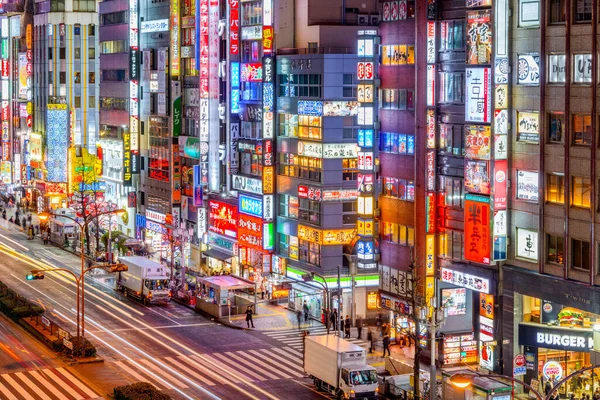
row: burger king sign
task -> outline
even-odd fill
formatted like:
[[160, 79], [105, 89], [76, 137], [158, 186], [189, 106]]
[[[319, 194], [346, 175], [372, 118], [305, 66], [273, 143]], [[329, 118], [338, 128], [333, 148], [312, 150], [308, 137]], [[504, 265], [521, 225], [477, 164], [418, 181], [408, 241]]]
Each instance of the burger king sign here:
[[550, 361], [543, 365], [543, 373], [545, 378], [551, 380], [555, 381], [555, 382], [561, 379], [563, 375], [563, 369], [560, 363], [559, 363], [555, 361]]

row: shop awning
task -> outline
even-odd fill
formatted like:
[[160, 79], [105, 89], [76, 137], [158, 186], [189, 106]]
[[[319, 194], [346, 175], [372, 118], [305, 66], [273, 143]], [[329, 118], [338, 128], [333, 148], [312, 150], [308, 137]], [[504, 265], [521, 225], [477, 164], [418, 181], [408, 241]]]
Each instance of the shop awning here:
[[220, 290], [227, 290], [246, 289], [255, 288], [256, 284], [253, 282], [240, 277], [235, 276], [231, 275], [226, 275], [222, 276], [215, 276], [209, 277], [197, 278], [197, 283], [208, 285], [219, 289]]
[[209, 257], [217, 259], [222, 261], [226, 261], [230, 260], [233, 256], [225, 252], [215, 249], [208, 249], [203, 252], [204, 257]]
[[317, 287], [303, 283], [293, 282], [292, 281], [291, 286], [294, 290], [296, 290], [310, 295], [314, 295], [323, 292], [323, 288], [321, 287]]

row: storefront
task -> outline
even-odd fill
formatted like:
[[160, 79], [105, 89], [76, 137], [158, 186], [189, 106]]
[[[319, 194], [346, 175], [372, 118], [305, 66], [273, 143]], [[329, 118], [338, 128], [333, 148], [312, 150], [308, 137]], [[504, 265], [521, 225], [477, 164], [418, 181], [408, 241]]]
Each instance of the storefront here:
[[498, 336], [496, 333], [500, 324], [496, 317], [496, 280], [494, 272], [483, 268], [462, 264], [442, 263], [440, 271], [436, 297], [440, 306], [444, 311], [444, 321], [439, 331], [442, 337], [438, 347], [439, 352], [438, 356], [445, 368], [460, 365], [478, 364], [480, 368], [492, 371], [497, 367], [498, 351], [495, 344]]
[[[580, 369], [591, 365], [590, 352], [593, 346], [593, 326], [600, 323], [600, 294], [597, 289], [571, 282], [567, 286], [559, 279], [534, 273], [514, 267], [506, 267], [505, 276], [511, 276], [506, 282], [505, 310], [510, 307], [515, 311], [509, 314], [505, 311], [506, 328], [504, 333], [514, 332], [518, 335], [514, 338], [505, 336], [505, 344], [508, 338], [513, 345], [504, 344], [505, 359], [511, 359], [517, 354], [523, 354], [526, 361], [526, 369], [522, 379], [533, 386], [542, 389], [547, 380], [555, 382]], [[560, 395], [570, 397], [573, 393], [577, 399], [587, 394], [591, 397], [595, 389], [600, 387], [599, 377], [588, 373], [570, 381], [560, 389]]]
[[289, 303], [288, 305], [290, 309], [303, 311], [303, 306], [305, 302], [309, 309], [310, 316], [320, 320], [325, 301], [325, 295], [323, 289], [302, 283], [295, 282], [291, 284], [291, 289], [289, 292]]
[[217, 275], [230, 274], [240, 276], [240, 269], [237, 261], [237, 257], [234, 257], [234, 248], [237, 247], [235, 241], [211, 232], [209, 232], [207, 236], [209, 249], [204, 251], [203, 255], [205, 258], [205, 273], [210, 276]]

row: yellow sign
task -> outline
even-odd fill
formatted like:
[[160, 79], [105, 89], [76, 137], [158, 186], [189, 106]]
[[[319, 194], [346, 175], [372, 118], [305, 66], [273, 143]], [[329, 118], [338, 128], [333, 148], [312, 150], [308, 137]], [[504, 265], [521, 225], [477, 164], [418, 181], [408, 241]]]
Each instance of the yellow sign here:
[[274, 192], [274, 167], [272, 166], [267, 166], [263, 167], [263, 193], [266, 194], [273, 194]]
[[435, 235], [426, 235], [426, 276], [435, 276]]
[[[435, 277], [431, 277], [427, 276], [425, 280], [425, 286], [426, 284], [425, 290], [426, 300], [427, 304], [430, 304], [430, 300], [435, 296]], [[431, 317], [433, 309], [432, 307], [428, 307], [429, 312], [429, 316]]]
[[377, 309], [378, 304], [377, 303], [378, 296], [377, 292], [369, 292], [367, 296], [367, 309], [371, 310], [376, 309]]
[[357, 230], [359, 235], [368, 236], [373, 236], [374, 234], [374, 222], [371, 218], [367, 220], [359, 219], [357, 221]]
[[355, 236], [355, 232], [353, 229], [333, 230], [321, 230], [302, 225], [298, 225], [298, 238], [313, 243], [324, 245], [341, 245], [350, 243]]
[[65, 104], [47, 104], [47, 109], [50, 110], [67, 110], [67, 105]]
[[89, 153], [85, 147], [81, 147], [81, 156], [77, 156], [77, 149], [73, 147], [69, 149], [69, 166], [70, 170], [69, 179], [69, 192], [94, 191], [99, 191], [97, 169], [97, 157], [94, 155]]

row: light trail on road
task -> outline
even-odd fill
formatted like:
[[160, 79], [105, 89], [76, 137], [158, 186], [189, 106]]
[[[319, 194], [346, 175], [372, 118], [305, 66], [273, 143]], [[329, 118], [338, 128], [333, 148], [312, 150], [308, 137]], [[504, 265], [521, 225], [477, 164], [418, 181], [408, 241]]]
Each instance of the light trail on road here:
[[[202, 354], [193, 349], [178, 342], [174, 339], [155, 328], [140, 320], [125, 311], [121, 310], [118, 306], [132, 307], [123, 304], [113, 305], [106, 300], [91, 292], [95, 291], [107, 295], [92, 285], [86, 291], [86, 295], [91, 296], [132, 321], [142, 326], [143, 329], [119, 317], [112, 312], [97, 304], [92, 303], [98, 310], [110, 315], [111, 317], [141, 334], [153, 342], [173, 353], [180, 354], [175, 348], [149, 333], [152, 332], [174, 345], [187, 351], [226, 376], [229, 374], [250, 388], [273, 400], [279, 399], [267, 392], [236, 372], [227, 370], [218, 364], [208, 359]], [[45, 263], [36, 260], [24, 254], [20, 253], [0, 242], [0, 252], [26, 264], [45, 270], [50, 270], [56, 268]], [[62, 284], [77, 285], [67, 273], [62, 272], [48, 279], [55, 282], [64, 289], [74, 294], [72, 290]], [[130, 343], [96, 322], [94, 325], [117, 338], [146, 357], [150, 358], [156, 363], [165, 367], [164, 365]], [[71, 308], [65, 307], [27, 282], [25, 282], [29, 287], [70, 312], [75, 312]], [[258, 400], [259, 399], [238, 386], [229, 385], [249, 398]], [[11, 274], [14, 279], [22, 280], [22, 277]], [[192, 381], [193, 385], [206, 390], [205, 388]], [[116, 351], [113, 346], [107, 346], [122, 355], [121, 351]], [[75, 323], [70, 318], [66, 320], [73, 324]], [[145, 315], [135, 309], [137, 314]], [[188, 382], [191, 378], [184, 377]], [[92, 321], [88, 317], [86, 320]], [[90, 333], [96, 338], [97, 336]], [[100, 340], [103, 344], [105, 341]]]

